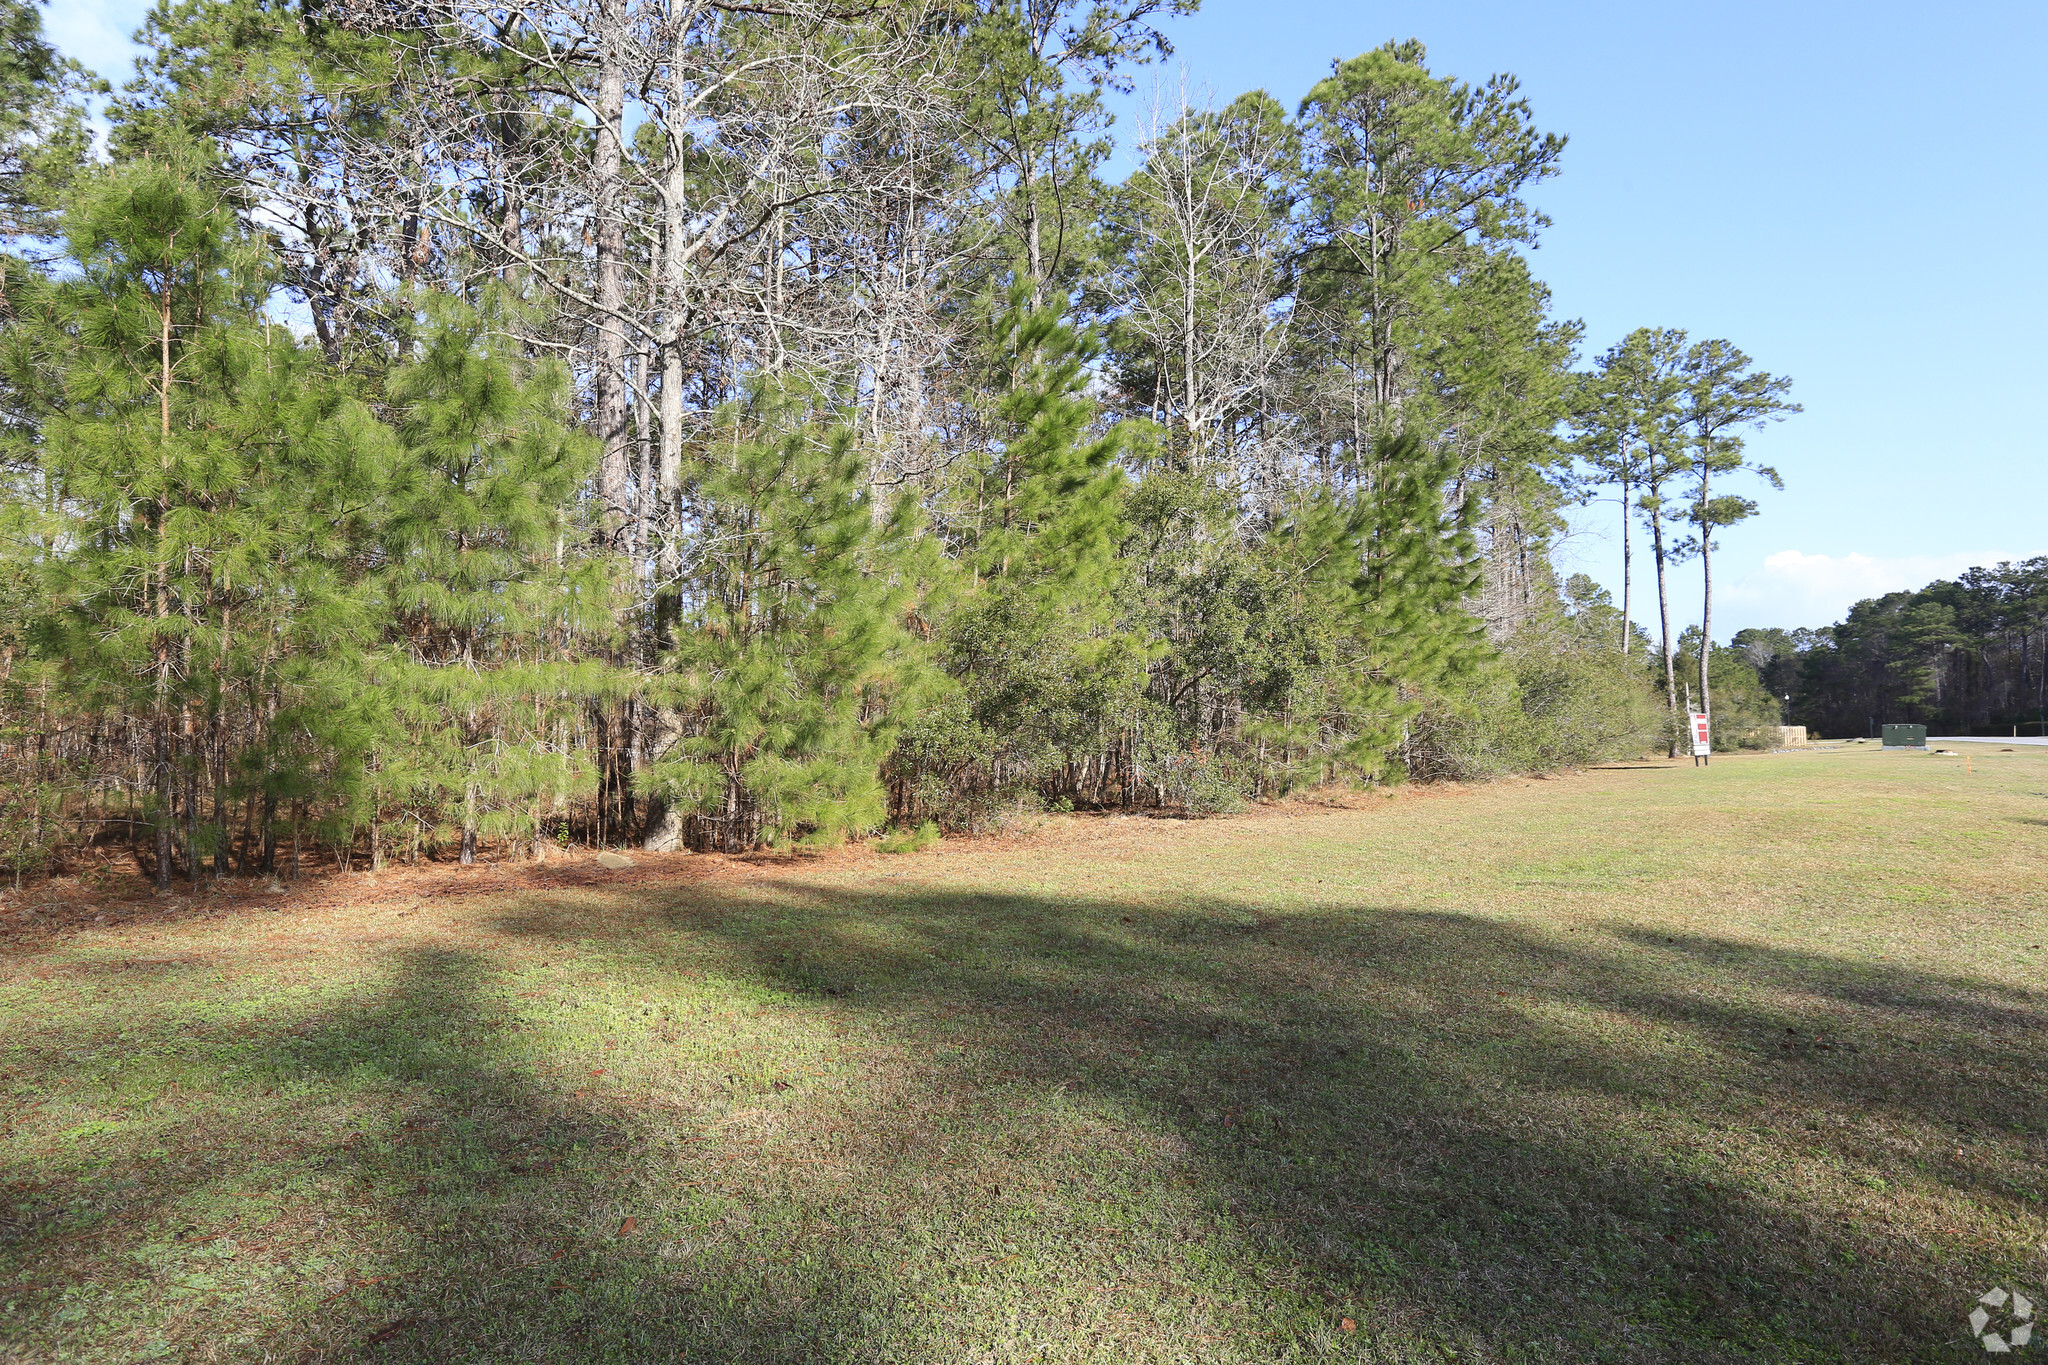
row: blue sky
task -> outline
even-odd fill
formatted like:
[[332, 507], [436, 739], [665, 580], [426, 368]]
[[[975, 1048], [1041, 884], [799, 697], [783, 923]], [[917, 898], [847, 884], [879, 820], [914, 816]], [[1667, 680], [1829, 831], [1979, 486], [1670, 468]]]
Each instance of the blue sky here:
[[[2040, 66], [2048, 47], [2048, 8], [2038, 4], [1598, 3], [1324, 3], [1319, 0], [1207, 0], [1201, 13], [1170, 25], [1177, 51], [1160, 76], [1223, 100], [1262, 87], [1291, 108], [1332, 62], [1396, 38], [1421, 38], [1436, 72], [1471, 80], [1513, 71], [1543, 128], [1569, 136], [1562, 172], [1533, 196], [1554, 221], [1532, 259], [1561, 316], [1584, 319], [1588, 360], [1638, 325], [1672, 326], [1733, 341], [1770, 372], [1791, 375], [1805, 412], [1750, 438], [1750, 452], [1785, 476], [1785, 492], [1758, 491], [1762, 514], [1721, 536], [1716, 562], [1716, 638], [1746, 626], [1826, 625], [1857, 599], [1951, 575], [1973, 564], [2048, 553], [2048, 466], [2044, 423], [2048, 258], [2038, 244], [2048, 207], [2048, 112]], [[1557, 559], [1620, 592], [1618, 512], [1611, 503], [1580, 515]], [[1699, 619], [1699, 568], [1683, 567], [1674, 585], [1674, 629]], [[1647, 574], [1637, 573], [1637, 619], [1655, 621]], [[1151, 102], [1143, 75], [1133, 105]]]
[[[1208, 0], [1200, 14], [1168, 22], [1178, 52], [1121, 107], [1134, 115], [1158, 79], [1225, 99], [1262, 87], [1291, 107], [1340, 58], [1398, 37], [1424, 40], [1434, 70], [1474, 81], [1500, 70], [1518, 74], [1541, 127], [1570, 137], [1562, 174], [1535, 194], [1555, 222], [1533, 259], [1562, 316], [1584, 319], [1588, 359], [1639, 324], [1731, 339], [1767, 370], [1792, 376], [1804, 413], [1751, 438], [1751, 453], [1784, 474], [1785, 492], [1759, 491], [1762, 515], [1723, 534], [1716, 562], [1716, 637], [1750, 626], [1825, 625], [1859, 598], [1951, 575], [1972, 564], [2048, 553], [2048, 462], [2043, 462], [2048, 258], [2037, 244], [2048, 209], [2048, 108], [2038, 67], [2048, 47], [2048, 8], [2037, 4], [1706, 4], [1336, 3], [1312, 0]], [[45, 11], [48, 31], [68, 51], [111, 77], [126, 75], [129, 33], [146, 10], [134, 0], [70, 0]], [[1618, 513], [1609, 504], [1579, 516], [1557, 559], [1619, 591]], [[1675, 628], [1699, 617], [1698, 569], [1687, 565], [1674, 580]], [[1637, 619], [1653, 623], [1648, 574], [1637, 575]]]

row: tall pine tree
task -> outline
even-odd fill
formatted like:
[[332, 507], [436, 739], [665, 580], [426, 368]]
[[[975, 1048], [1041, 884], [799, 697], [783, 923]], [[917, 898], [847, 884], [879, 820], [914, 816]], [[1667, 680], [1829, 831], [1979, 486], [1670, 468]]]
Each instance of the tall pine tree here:
[[867, 458], [850, 429], [824, 421], [791, 391], [769, 391], [727, 411], [697, 470], [689, 496], [697, 514], [700, 591], [683, 601], [672, 645], [653, 692], [670, 731], [642, 781], [658, 804], [648, 847], [695, 846], [742, 852], [759, 842], [824, 844], [882, 825], [888, 811], [881, 767], [923, 682], [922, 647], [907, 625], [924, 587], [914, 554], [915, 505], [907, 499], [884, 504], [866, 478]]
[[349, 841], [358, 826], [371, 836], [373, 860], [390, 837], [416, 848], [452, 840], [462, 863], [473, 863], [485, 838], [535, 844], [546, 819], [560, 812], [572, 787], [590, 773], [586, 752], [571, 740], [582, 700], [619, 691], [622, 679], [582, 647], [611, 629], [610, 561], [587, 552], [589, 538], [571, 520], [572, 496], [595, 464], [594, 444], [574, 431], [567, 373], [557, 364], [526, 362], [484, 311], [440, 299], [415, 359], [394, 373], [387, 392], [400, 450], [379, 535], [379, 595], [385, 614], [385, 647], [370, 663], [366, 682], [375, 688], [364, 716], [384, 724], [359, 800], [344, 812]]
[[39, 652], [90, 705], [129, 719], [138, 740], [130, 781], [142, 790], [154, 876], [162, 887], [180, 862], [191, 880], [226, 869], [238, 826], [243, 863], [269, 862], [278, 804], [304, 798], [335, 754], [330, 662], [367, 642], [375, 616], [352, 582], [355, 552], [375, 513], [391, 456], [388, 434], [283, 331], [263, 320], [269, 281], [262, 251], [240, 232], [192, 151], [178, 154], [109, 171], [85, 185], [66, 211], [69, 273], [19, 296], [20, 322], [8, 335], [7, 370], [15, 392], [33, 395], [40, 499], [30, 520], [45, 588], [34, 631]]
[[950, 823], [973, 824], [986, 806], [1012, 788], [1035, 787], [1078, 756], [1115, 743], [1131, 723], [1143, 685], [1143, 649], [1117, 619], [1125, 476], [1115, 461], [1124, 441], [1123, 429], [1097, 430], [1097, 406], [1086, 394], [1090, 366], [1100, 354], [1094, 338], [1032, 303], [1029, 285], [1020, 278], [995, 322], [992, 351], [1006, 358], [1004, 384], [989, 405], [985, 427], [989, 439], [945, 528], [966, 580], [939, 628], [941, 658], [963, 690], [915, 727], [898, 770], [907, 790], [952, 789], [953, 808], [905, 811], [941, 815]]

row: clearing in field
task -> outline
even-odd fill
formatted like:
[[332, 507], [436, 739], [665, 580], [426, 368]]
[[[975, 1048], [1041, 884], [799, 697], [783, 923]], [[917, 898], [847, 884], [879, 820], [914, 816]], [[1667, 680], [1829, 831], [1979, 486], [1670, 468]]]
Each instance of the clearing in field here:
[[[1848, 749], [1661, 765], [1209, 822], [1070, 818], [1029, 839], [811, 859], [648, 858], [615, 879], [590, 865], [393, 873], [295, 897], [213, 897], [50, 933], [16, 908], [0, 982], [0, 1360], [41, 1361], [1934, 1361], [1982, 1356], [1965, 1317], [1994, 1284], [2048, 1302], [2048, 1110], [2042, 1091], [2048, 754], [1974, 746], [1971, 760]], [[2017, 1327], [2009, 1298], [1983, 1330]]]

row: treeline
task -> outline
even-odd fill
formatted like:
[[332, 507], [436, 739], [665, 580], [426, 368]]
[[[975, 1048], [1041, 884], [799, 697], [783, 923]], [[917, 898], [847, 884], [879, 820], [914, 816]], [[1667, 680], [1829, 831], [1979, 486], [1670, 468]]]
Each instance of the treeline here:
[[1264, 95], [1163, 113], [1124, 183], [1107, 183], [1104, 92], [1168, 48], [1156, 3], [870, 7], [548, 0], [539, 6], [166, 0], [148, 18], [139, 73], [107, 103], [107, 157], [84, 159], [86, 76], [53, 57], [18, 0], [9, 9], [6, 309], [0, 347], [4, 434], [4, 838], [17, 875], [86, 842], [129, 847], [156, 881], [295, 869], [313, 848], [337, 862], [536, 854], [570, 840], [738, 850], [900, 827], [977, 828], [1022, 805], [1166, 805], [1201, 812], [1331, 779], [1372, 782], [1587, 761], [1656, 730], [1638, 668], [1551, 579], [1546, 550], [1571, 484], [1575, 325], [1555, 320], [1524, 256], [1544, 221], [1524, 197], [1562, 153], [1504, 75], [1473, 86], [1432, 73], [1412, 42], [1344, 61], [1291, 113]]
[[1732, 643], [1750, 660], [1771, 692], [1786, 698], [1794, 721], [1827, 736], [1871, 736], [1888, 722], [1925, 723], [1934, 734], [2048, 734], [2048, 556], [1971, 569], [1956, 579], [1858, 602], [1838, 624], [1817, 629], [1744, 631]]

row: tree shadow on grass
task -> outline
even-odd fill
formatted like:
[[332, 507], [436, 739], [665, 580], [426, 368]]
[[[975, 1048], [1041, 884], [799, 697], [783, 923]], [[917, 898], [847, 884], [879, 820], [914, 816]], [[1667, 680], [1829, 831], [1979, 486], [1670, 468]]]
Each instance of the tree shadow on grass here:
[[[956, 1112], [986, 1096], [972, 1137], [993, 1149], [1044, 1092], [1088, 1095], [1184, 1154], [1155, 1175], [1208, 1197], [1211, 1249], [1261, 1269], [1273, 1287], [1268, 1311], [1309, 1355], [1368, 1340], [1391, 1352], [1460, 1348], [1465, 1358], [1653, 1361], [1949, 1359], [1973, 1297], [1999, 1278], [2040, 1277], [2038, 1205], [2048, 1194], [2048, 1107], [2031, 1081], [2048, 1017], [2040, 995], [1742, 945], [1538, 933], [1478, 917], [1396, 910], [1263, 914], [1221, 901], [1173, 910], [1055, 898], [854, 893], [786, 882], [774, 913], [699, 893], [641, 922], [718, 940], [762, 978], [847, 999], [930, 1057], [922, 1083]], [[506, 925], [523, 934], [586, 933], [537, 902]], [[1314, 1331], [1316, 1312], [1332, 1327], [1351, 1317], [1361, 1336]], [[1808, 999], [1757, 983], [1797, 981]], [[614, 931], [635, 936], [633, 911]]]
[[[353, 1143], [343, 1161], [367, 1199], [395, 1223], [394, 1274], [328, 1323], [293, 1322], [289, 1336], [314, 1338], [299, 1360], [370, 1359], [385, 1361], [790, 1361], [814, 1359], [887, 1304], [890, 1276], [874, 1248], [848, 1256], [804, 1255], [801, 1224], [714, 1188], [717, 1158], [700, 1149], [705, 1118], [730, 1104], [706, 1105], [702, 1087], [656, 1094], [610, 1083], [612, 1055], [532, 1054], [517, 1043], [502, 997], [484, 987], [493, 965], [475, 953], [431, 949], [408, 957], [381, 1007], [362, 1015], [317, 1022], [281, 1053], [284, 1067], [361, 1080], [366, 1068], [391, 1091], [383, 1142]], [[598, 1005], [599, 1032], [623, 1033], [631, 1024], [607, 995], [605, 982], [568, 986], [570, 1007]], [[634, 1003], [625, 1012], [658, 1030], [668, 1016], [659, 1005]]]
[[[158, 1149], [141, 1157], [116, 1139], [65, 1163], [37, 1189], [18, 1179], [7, 1188], [47, 1217], [0, 1221], [0, 1299], [16, 1299], [0, 1322], [0, 1363], [26, 1365], [52, 1360], [479, 1361], [803, 1360], [821, 1338], [815, 1324], [872, 1315], [871, 1304], [844, 1301], [838, 1264], [760, 1254], [769, 1223], [716, 1193], [675, 1198], [698, 1162], [682, 1131], [697, 1096], [663, 1108], [602, 1082], [605, 1070], [525, 1045], [500, 964], [476, 951], [427, 946], [397, 955], [378, 990], [238, 1033], [202, 1075], [207, 1096], [149, 1134]], [[49, 1092], [104, 1086], [77, 1069], [104, 1038], [46, 1038], [37, 1082]], [[121, 1034], [134, 1055], [192, 1050], [203, 1030], [136, 1019]], [[125, 963], [71, 970], [74, 982], [120, 977]]]
[[[239, 1057], [244, 1089], [270, 1107], [259, 1123], [199, 1117], [171, 1137], [191, 1178], [231, 1188], [266, 1182], [321, 1213], [289, 1234], [328, 1262], [287, 1294], [190, 1308], [170, 1359], [693, 1361], [933, 1360], [1898, 1361], [1963, 1358], [1962, 1313], [1990, 1283], [2037, 1282], [2048, 1115], [2031, 1080], [2048, 1014], [2039, 995], [1897, 968], [1631, 929], [1553, 934], [1464, 914], [1356, 908], [1271, 912], [1213, 897], [1177, 903], [826, 888], [794, 878], [634, 899], [530, 896], [497, 919], [509, 945], [540, 944], [572, 974], [520, 992], [487, 948], [423, 947], [398, 956], [376, 992], [266, 1026]], [[85, 1234], [89, 1251], [112, 1264], [176, 1219], [176, 1191], [135, 1187], [118, 1228]], [[593, 1016], [589, 1037], [540, 1036], [517, 1002], [529, 995]], [[0, 1332], [0, 1360], [50, 1358], [54, 1317]], [[28, 1259], [80, 1233], [52, 1227], [18, 1249]], [[65, 1083], [63, 1047], [46, 1054], [43, 1084]]]

